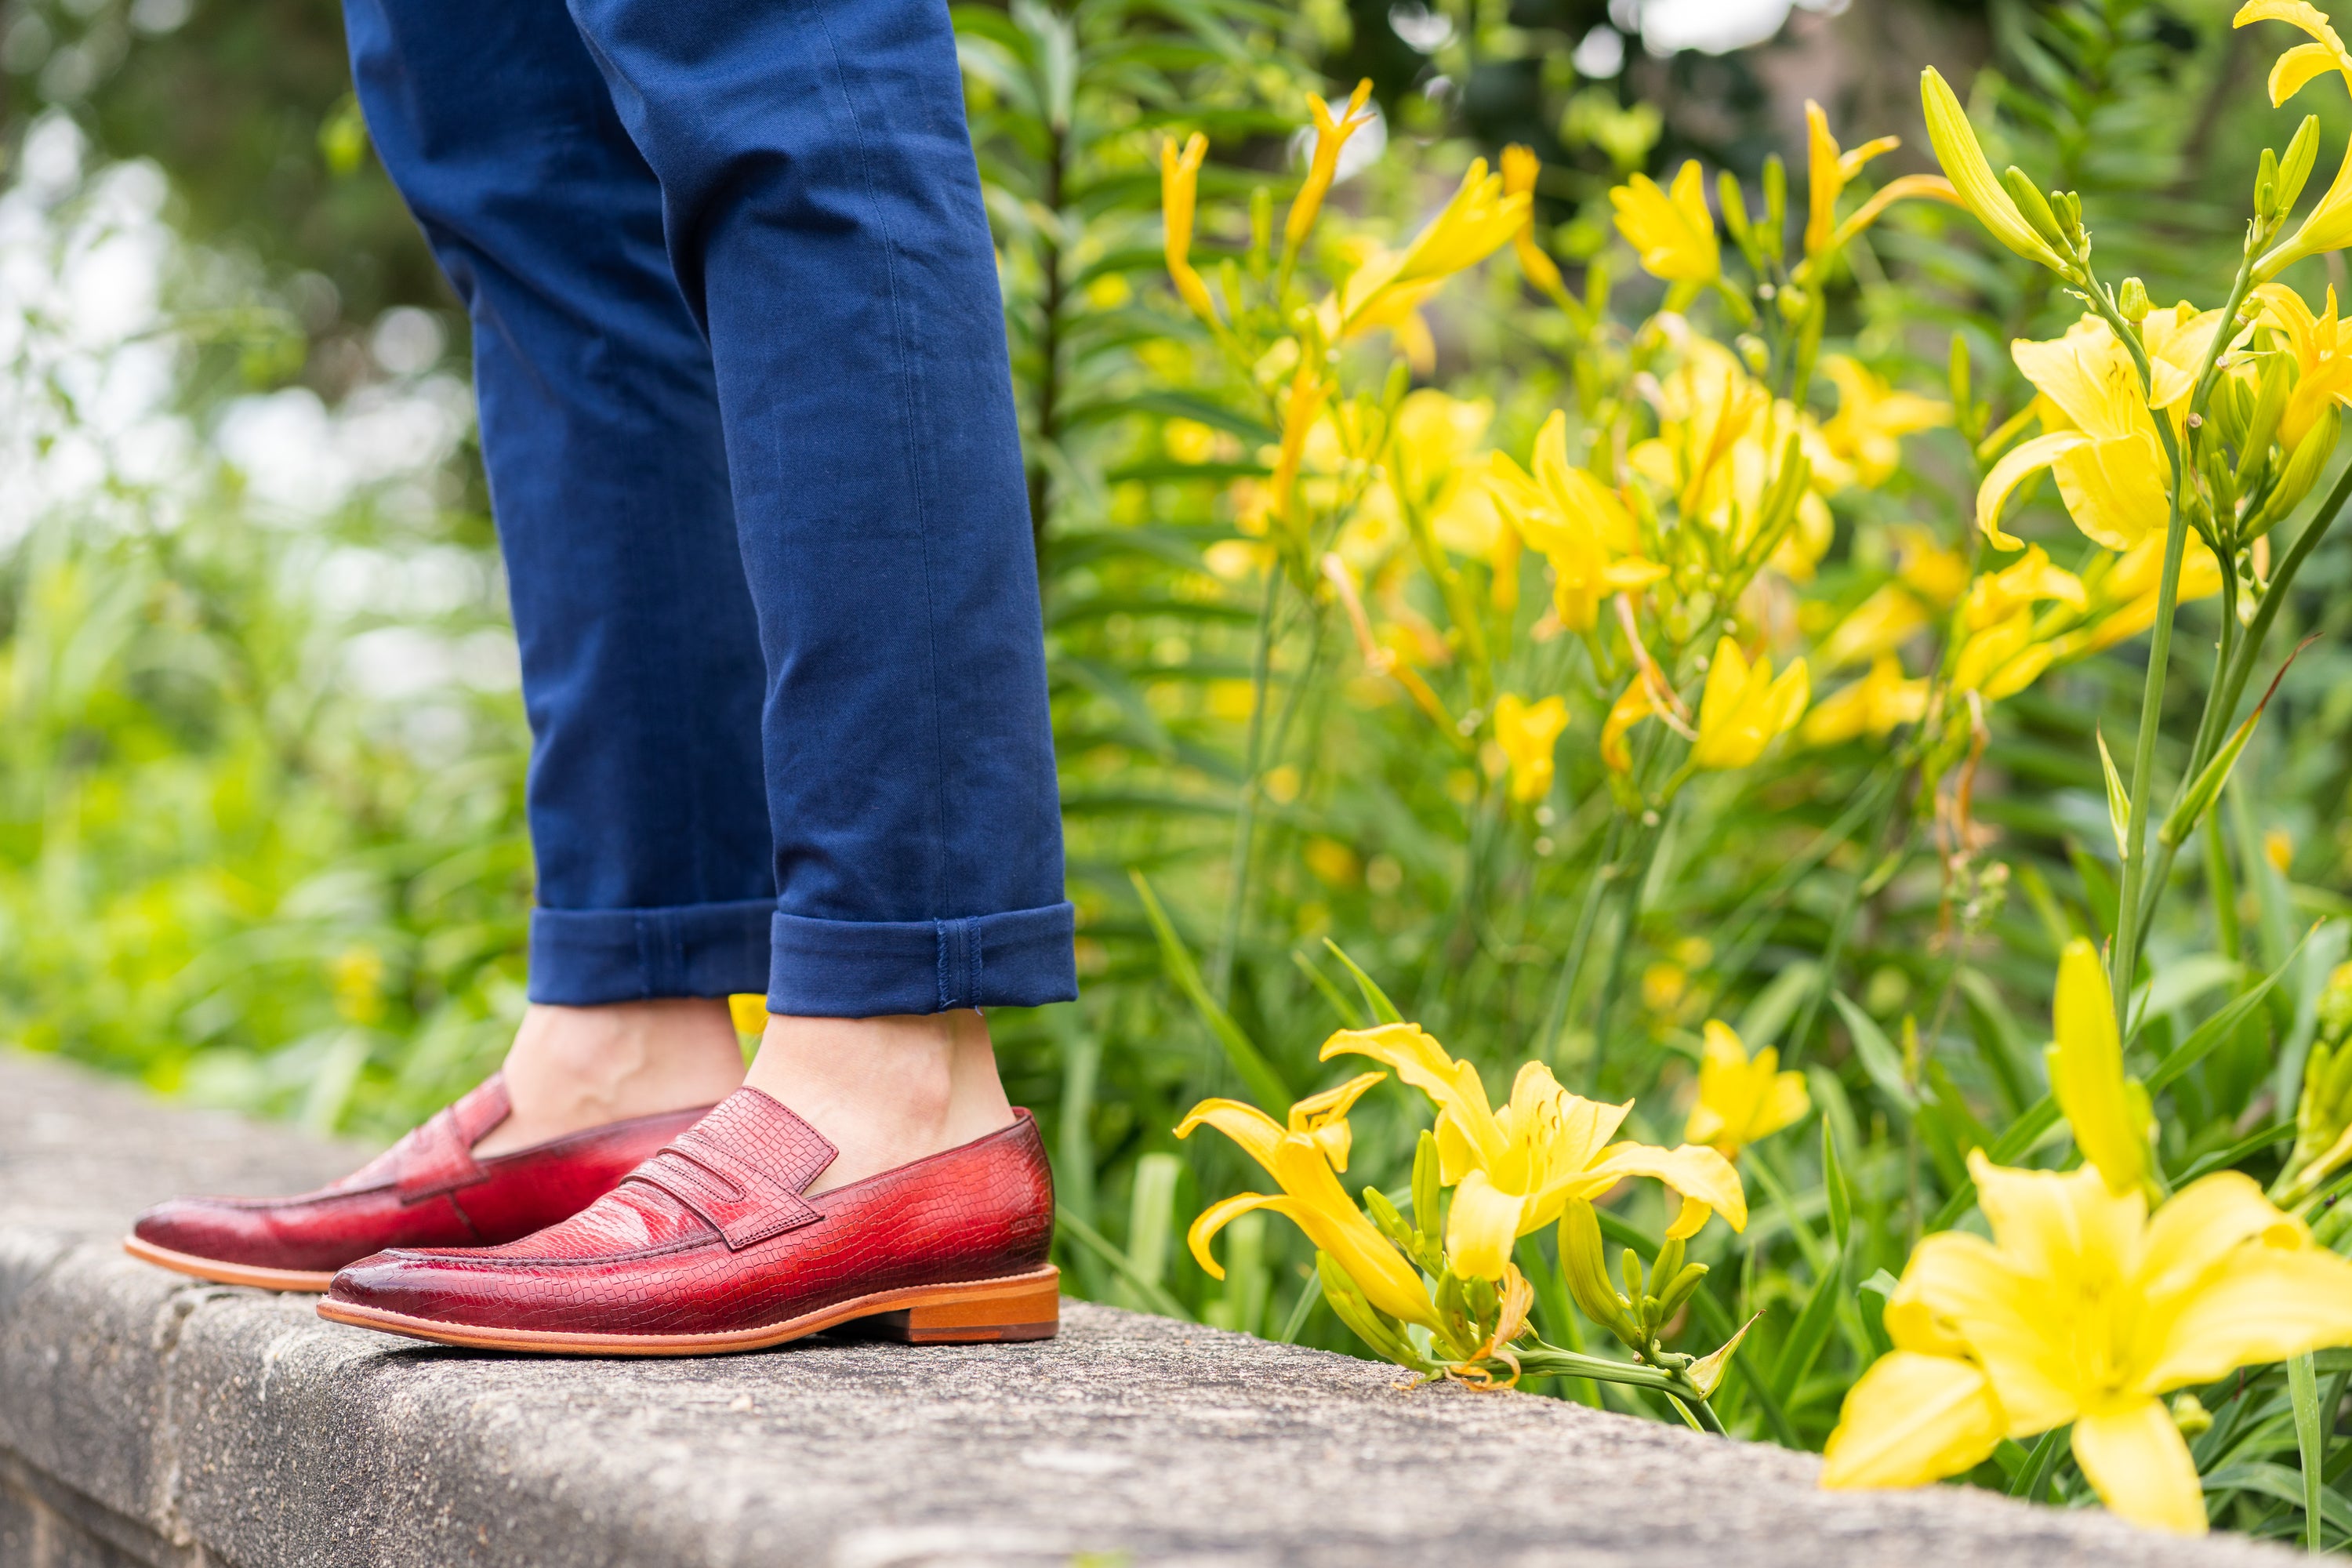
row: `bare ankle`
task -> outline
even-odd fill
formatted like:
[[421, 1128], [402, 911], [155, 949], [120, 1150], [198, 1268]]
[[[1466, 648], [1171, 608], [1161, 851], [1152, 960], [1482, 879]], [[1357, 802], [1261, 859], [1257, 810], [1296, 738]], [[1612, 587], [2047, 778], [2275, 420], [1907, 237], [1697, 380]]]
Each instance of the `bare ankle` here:
[[787, 1105], [835, 1144], [840, 1155], [809, 1188], [812, 1193], [845, 1184], [983, 1136], [1012, 1123], [1013, 1116], [997, 1072], [985, 1020], [976, 1009], [929, 1016], [900, 1016], [856, 1020], [773, 1016], [745, 1082]]
[[723, 999], [667, 998], [581, 1008], [535, 1004], [529, 1009], [502, 1069], [513, 1113], [476, 1146], [479, 1156], [503, 1153], [608, 1122], [713, 1103], [739, 1086], [743, 1073], [740, 1048]]

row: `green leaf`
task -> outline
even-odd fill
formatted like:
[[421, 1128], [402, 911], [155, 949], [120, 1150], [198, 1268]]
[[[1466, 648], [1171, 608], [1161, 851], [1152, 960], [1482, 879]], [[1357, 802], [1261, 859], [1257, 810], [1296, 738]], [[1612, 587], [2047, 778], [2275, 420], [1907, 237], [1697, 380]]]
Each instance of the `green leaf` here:
[[2105, 777], [2111, 826], [2120, 859], [2127, 860], [2131, 855], [2127, 838], [2131, 803], [2128, 791], [2105, 742], [2103, 730], [2095, 728], [2095, 735]]
[[2216, 1048], [2261, 1004], [2295, 961], [2309, 935], [2308, 931], [2279, 966], [2256, 985], [2210, 1016], [2158, 1065], [2145, 1081], [2150, 1095], [2159, 1091]]
[[1916, 1095], [1906, 1080], [1900, 1056], [1876, 1022], [1841, 992], [1832, 990], [1830, 997], [1846, 1024], [1858, 1058], [1871, 1080], [1892, 1103], [1906, 1114], [1916, 1113], [1919, 1102]]
[[1837, 1251], [1843, 1255], [1848, 1243], [1852, 1208], [1851, 1194], [1838, 1156], [1833, 1131], [1829, 1121], [1824, 1118], [1822, 1142], [1822, 1175], [1832, 1234]]
[[1223, 1048], [1228, 1060], [1261, 1107], [1276, 1116], [1284, 1113], [1297, 1098], [1265, 1055], [1207, 990], [1195, 963], [1153, 890], [1139, 871], [1130, 871], [1130, 878], [1159, 942], [1168, 974], [1186, 995]]
[[1362, 994], [1366, 1005], [1379, 1024], [1403, 1023], [1402, 1015], [1386, 994], [1337, 942], [1327, 937], [1324, 944], [1350, 973]]
[[2041, 1500], [2071, 1427], [2062, 1425], [2043, 1433], [2013, 1479], [2009, 1493], [2011, 1497], [2027, 1500]]
[[2300, 1460], [2306, 1551], [2316, 1553], [2322, 1548], [2323, 1494], [2326, 1439], [2321, 1415], [2315, 1370], [2311, 1354], [2306, 1353], [2290, 1357], [2285, 1364]]
[[1362, 1021], [1354, 1005], [1336, 985], [1303, 951], [1293, 950], [1292, 960], [1339, 1018], [1341, 1027], [1350, 1029], [1362, 1028]]

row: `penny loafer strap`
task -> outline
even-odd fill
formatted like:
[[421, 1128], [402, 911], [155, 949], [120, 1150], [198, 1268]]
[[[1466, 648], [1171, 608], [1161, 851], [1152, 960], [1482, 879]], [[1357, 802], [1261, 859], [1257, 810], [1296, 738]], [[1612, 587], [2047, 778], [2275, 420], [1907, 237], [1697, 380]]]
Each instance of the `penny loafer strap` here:
[[410, 1205], [487, 1180], [488, 1174], [472, 1156], [473, 1145], [510, 1114], [510, 1103], [500, 1076], [495, 1075], [410, 1133], [404, 1142], [394, 1183], [401, 1202]]
[[740, 1250], [823, 1217], [800, 1194], [836, 1158], [837, 1151], [828, 1141], [784, 1106], [756, 1089], [741, 1089], [625, 1178], [652, 1185], [672, 1196], [719, 1232], [730, 1250]]

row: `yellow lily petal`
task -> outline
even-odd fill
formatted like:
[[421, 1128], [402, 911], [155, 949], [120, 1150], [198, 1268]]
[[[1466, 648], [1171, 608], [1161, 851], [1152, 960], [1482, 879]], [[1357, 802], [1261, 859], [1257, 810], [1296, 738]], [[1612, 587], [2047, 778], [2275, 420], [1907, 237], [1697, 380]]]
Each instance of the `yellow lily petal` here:
[[2063, 1173], [1999, 1167], [1977, 1150], [1969, 1157], [1969, 1170], [1978, 1183], [1979, 1205], [1992, 1227], [1996, 1244], [2025, 1274], [2044, 1279], [2087, 1273], [2100, 1277], [2119, 1277], [2134, 1252], [2148, 1210], [2139, 1189], [2113, 1194], [2097, 1171], [2089, 1168]]
[[1507, 691], [1497, 698], [1493, 718], [1496, 738], [1509, 762], [1511, 798], [1525, 805], [1541, 800], [1551, 789], [1555, 772], [1554, 749], [1569, 721], [1565, 700], [1556, 694], [1532, 704]]
[[1634, 174], [1629, 183], [1609, 192], [1618, 230], [1636, 250], [1642, 267], [1652, 275], [1669, 281], [1705, 282], [1720, 273], [1719, 247], [1713, 219], [1706, 205], [1699, 164], [1687, 160], [1665, 191], [1644, 174]]
[[1600, 739], [1600, 752], [1605, 765], [1618, 773], [1631, 771], [1632, 762], [1623, 737], [1633, 725], [1652, 716], [1654, 705], [1646, 681], [1638, 672], [1615, 700], [1604, 721]]
[[1964, 203], [1994, 237], [2017, 254], [2062, 272], [2065, 265], [2055, 250], [2034, 231], [1991, 171], [1959, 101], [1941, 75], [1930, 67], [1922, 73], [1923, 106], [1932, 146], [1943, 169]]
[[2145, 1187], [2148, 1175], [2147, 1138], [2126, 1089], [2122, 1054], [2110, 985], [2095, 948], [2080, 936], [2066, 944], [2059, 966], [2053, 1016], [2054, 1042], [2048, 1058], [2051, 1091], [2067, 1119], [2085, 1160], [2098, 1170], [2111, 1192], [2120, 1194]]
[[1654, 1177], [1688, 1199], [1695, 1199], [1721, 1214], [1735, 1231], [1744, 1230], [1748, 1215], [1743, 1187], [1736, 1169], [1715, 1149], [1685, 1143], [1672, 1151], [1628, 1142], [1611, 1145], [1590, 1169], [1593, 1176], [1609, 1176], [1610, 1184], [1627, 1175]]
[[2168, 464], [2152, 431], [2135, 434], [2094, 441], [2059, 455], [2050, 465], [2062, 499], [2079, 530], [2096, 543], [2119, 552], [2166, 528], [2170, 506], [2166, 491]]
[[1364, 1030], [1339, 1030], [1327, 1039], [1318, 1056], [1324, 1061], [1341, 1054], [1360, 1054], [1387, 1064], [1404, 1082], [1430, 1096], [1441, 1109], [1440, 1142], [1447, 1121], [1465, 1139], [1474, 1158], [1485, 1165], [1500, 1158], [1507, 1142], [1494, 1116], [1485, 1087], [1474, 1065], [1450, 1058], [1439, 1043], [1414, 1024], [1392, 1024]]
[[2158, 1309], [2183, 1298], [2242, 1244], [2254, 1240], [2291, 1250], [2308, 1243], [2306, 1227], [2272, 1205], [2253, 1180], [2239, 1172], [2224, 1171], [2203, 1177], [2175, 1194], [2152, 1217], [2142, 1245], [2135, 1279], [2145, 1300]]
[[1539, 1224], [1522, 1226], [1526, 1205], [1521, 1194], [1503, 1192], [1494, 1186], [1484, 1171], [1472, 1170], [1454, 1189], [1447, 1217], [1446, 1246], [1449, 1260], [1458, 1275], [1498, 1280], [1509, 1260], [1513, 1244], [1524, 1229], [1539, 1228]]
[[1182, 1140], [1204, 1123], [1226, 1134], [1268, 1173], [1273, 1174], [1273, 1154], [1286, 1130], [1255, 1106], [1223, 1099], [1213, 1099], [1199, 1102], [1176, 1128], [1174, 1135]]
[[2007, 1436], [2028, 1436], [2071, 1419], [2079, 1406], [2069, 1324], [2053, 1323], [2047, 1271], [2024, 1269], [2005, 1249], [1967, 1233], [1948, 1232], [1928, 1236], [1918, 1245], [1886, 1310], [1885, 1322], [1895, 1343], [1908, 1349], [1955, 1351], [1961, 1346], [1989, 1376], [2009, 1422]]
[[1976, 523], [1993, 545], [2005, 551], [2020, 548], [2023, 542], [1999, 527], [2000, 513], [2010, 495], [2025, 478], [2087, 443], [2090, 438], [2076, 431], [2053, 432], [2024, 441], [2002, 456], [1980, 483], [1976, 504]]
[[2054, 660], [2058, 651], [2054, 644], [2043, 643], [2031, 646], [2001, 666], [1978, 688], [1988, 700], [1998, 700], [2012, 695], [2031, 685]]
[[1898, 1350], [1878, 1359], [1847, 1394], [1837, 1426], [1824, 1448], [1820, 1485], [1833, 1489], [1906, 1488], [1924, 1485], [1969, 1469], [1990, 1456], [2006, 1431], [2007, 1420], [1985, 1374], [1964, 1361]]
[[1420, 1275], [1365, 1216], [1339, 1185], [1328, 1165], [1307, 1140], [1289, 1139], [1276, 1152], [1276, 1173], [1290, 1199], [1286, 1205], [1275, 1205], [1296, 1221], [1320, 1250], [1329, 1254], [1377, 1308], [1400, 1320], [1436, 1327], [1436, 1315]]
[[1250, 1211], [1270, 1207], [1286, 1212], [1293, 1201], [1280, 1195], [1244, 1192], [1216, 1203], [1198, 1215], [1187, 1232], [1188, 1246], [1198, 1265], [1214, 1279], [1223, 1280], [1225, 1277], [1224, 1268], [1215, 1259], [1211, 1246], [1213, 1237], [1234, 1219]]
[[2258, 1240], [2241, 1244], [2209, 1278], [2173, 1307], [2154, 1346], [2141, 1386], [2151, 1394], [2220, 1377], [2236, 1366], [2273, 1363], [2321, 1348], [2352, 1345], [2352, 1263], [2316, 1247], [2283, 1247]]
[[2191, 1454], [2169, 1413], [2157, 1399], [2145, 1398], [2084, 1414], [2076, 1419], [2071, 1438], [2074, 1456], [2110, 1511], [2138, 1525], [2186, 1535], [2204, 1534], [2209, 1525], [2201, 1489]]

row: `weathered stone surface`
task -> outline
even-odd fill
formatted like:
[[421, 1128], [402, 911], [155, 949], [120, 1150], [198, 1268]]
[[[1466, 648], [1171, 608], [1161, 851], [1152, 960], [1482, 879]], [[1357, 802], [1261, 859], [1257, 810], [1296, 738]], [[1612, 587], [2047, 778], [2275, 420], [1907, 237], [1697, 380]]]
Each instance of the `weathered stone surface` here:
[[1075, 1302], [1057, 1342], [955, 1350], [818, 1342], [774, 1352], [691, 1362], [546, 1362], [423, 1347], [319, 1321], [306, 1299], [197, 1285], [127, 1259], [111, 1244], [130, 1211], [173, 1190], [284, 1190], [347, 1169], [352, 1155], [281, 1131], [182, 1112], [56, 1065], [0, 1054], [0, 1568], [119, 1568], [136, 1563], [273, 1565], [824, 1565], [827, 1568], [1033, 1568], [1077, 1563], [1281, 1568], [1410, 1564], [1845, 1568], [1865, 1564], [2283, 1564], [2284, 1553], [2234, 1540], [2179, 1542], [2135, 1531], [2095, 1511], [2066, 1513], [1949, 1489], [1899, 1495], [1831, 1495], [1813, 1489], [1813, 1459], [1517, 1394], [1398, 1389], [1391, 1368]]

